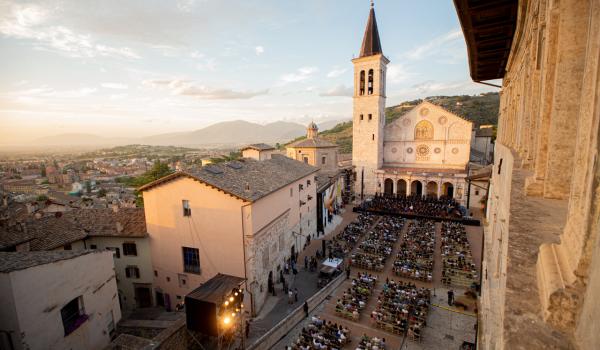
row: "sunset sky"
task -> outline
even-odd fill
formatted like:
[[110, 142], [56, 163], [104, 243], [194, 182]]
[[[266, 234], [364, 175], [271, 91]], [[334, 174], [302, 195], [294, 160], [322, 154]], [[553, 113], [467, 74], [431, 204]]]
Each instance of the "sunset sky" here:
[[[14, 1], [0, 0], [0, 144], [24, 143], [43, 136], [65, 133], [88, 133], [105, 136], [142, 136], [167, 132], [193, 130], [221, 121], [240, 119], [262, 123], [279, 120], [300, 122], [347, 119], [351, 116], [352, 57], [358, 54], [369, 9], [369, 0], [180, 0], [176, 1], [140, 0], [100, 1], [80, 0]], [[388, 107], [404, 100], [435, 95], [473, 94], [496, 89], [472, 83], [469, 76], [466, 49], [453, 4], [450, 0], [407, 1], [377, 0], [375, 6], [384, 54], [391, 60], [388, 72]]]

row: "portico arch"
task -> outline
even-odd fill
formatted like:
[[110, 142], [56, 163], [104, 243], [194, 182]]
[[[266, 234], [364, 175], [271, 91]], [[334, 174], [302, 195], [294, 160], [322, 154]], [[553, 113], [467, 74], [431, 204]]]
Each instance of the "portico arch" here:
[[393, 195], [393, 191], [394, 181], [391, 179], [387, 178], [384, 182], [384, 194], [387, 196], [391, 196]]
[[407, 192], [407, 182], [403, 179], [401, 179], [397, 181], [397, 194], [401, 196], [406, 196]]
[[411, 184], [411, 195], [420, 196], [422, 196], [423, 191], [423, 187], [421, 182], [417, 180], [413, 180]]
[[438, 188], [437, 183], [433, 181], [429, 181], [427, 184], [426, 191], [428, 197], [438, 198], [437, 197], [437, 192]]
[[442, 184], [442, 190], [443, 196], [445, 196], [449, 198], [453, 198], [454, 194], [454, 187], [452, 183], [446, 182]]

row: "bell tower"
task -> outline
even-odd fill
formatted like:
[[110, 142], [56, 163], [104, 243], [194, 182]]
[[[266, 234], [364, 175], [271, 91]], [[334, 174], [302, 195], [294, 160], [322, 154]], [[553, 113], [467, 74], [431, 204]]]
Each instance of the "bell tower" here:
[[354, 67], [353, 123], [353, 146], [352, 161], [357, 174], [355, 192], [357, 196], [372, 195], [383, 190], [378, 185], [375, 171], [383, 166], [383, 142], [385, 122], [385, 81], [387, 65], [390, 61], [383, 55], [376, 20], [373, 2], [371, 2], [371, 7], [362, 43], [359, 57], [352, 60]]

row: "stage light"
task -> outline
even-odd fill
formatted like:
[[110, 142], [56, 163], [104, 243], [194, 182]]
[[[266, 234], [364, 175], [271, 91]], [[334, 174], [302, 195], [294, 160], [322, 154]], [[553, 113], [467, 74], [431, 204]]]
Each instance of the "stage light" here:
[[226, 317], [223, 319], [223, 323], [226, 325], [228, 325], [230, 322], [230, 318], [228, 317]]
[[227, 306], [229, 305], [229, 301], [225, 301], [224, 305]]
[[241, 304], [241, 308], [245, 307], [243, 306], [245, 305]]
[[231, 302], [235, 301], [234, 300], [234, 297], [230, 297], [229, 300]]
[[237, 296], [238, 296], [238, 292], [235, 292], [234, 295]]
[[235, 313], [232, 312], [231, 315], [233, 317], [235, 317]]

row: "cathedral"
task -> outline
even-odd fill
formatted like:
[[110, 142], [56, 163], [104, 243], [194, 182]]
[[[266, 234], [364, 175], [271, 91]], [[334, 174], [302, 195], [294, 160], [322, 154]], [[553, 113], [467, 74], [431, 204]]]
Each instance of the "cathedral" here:
[[432, 103], [423, 102], [407, 113], [387, 125], [385, 115], [386, 87], [386, 72], [389, 61], [383, 54], [373, 6], [371, 7], [359, 57], [352, 60], [354, 67], [353, 122], [353, 148], [352, 161], [356, 173], [355, 192], [360, 199], [377, 194], [393, 195], [444, 196], [451, 197], [461, 204], [466, 205], [466, 181], [470, 150], [472, 123]]

